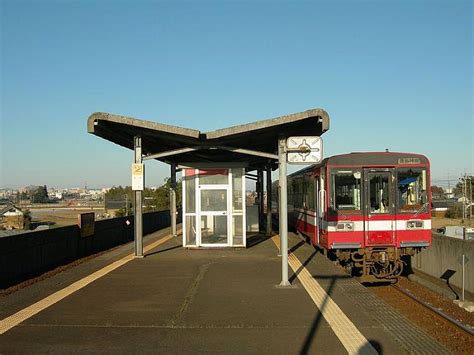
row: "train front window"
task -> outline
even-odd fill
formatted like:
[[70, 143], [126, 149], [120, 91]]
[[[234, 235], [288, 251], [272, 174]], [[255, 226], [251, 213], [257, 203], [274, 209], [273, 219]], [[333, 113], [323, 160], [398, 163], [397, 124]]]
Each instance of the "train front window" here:
[[331, 178], [331, 201], [330, 201], [332, 213], [351, 214], [361, 213], [361, 171], [357, 170], [339, 170], [333, 172]]
[[390, 206], [391, 202], [390, 193], [390, 172], [369, 172], [368, 177], [368, 188], [369, 214], [379, 214], [390, 213]]
[[427, 202], [427, 177], [425, 169], [417, 168], [400, 168], [398, 171], [397, 185], [398, 189], [398, 207], [400, 212], [417, 212], [425, 206]]

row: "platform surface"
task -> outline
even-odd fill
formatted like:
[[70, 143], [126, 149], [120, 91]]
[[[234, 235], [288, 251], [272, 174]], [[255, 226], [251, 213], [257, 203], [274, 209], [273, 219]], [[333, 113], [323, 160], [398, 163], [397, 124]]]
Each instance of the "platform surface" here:
[[[98, 271], [131, 253], [131, 244], [123, 246], [0, 299], [0, 330], [5, 329], [6, 319], [16, 324], [0, 335], [0, 354], [19, 353], [272, 353], [284, 354], [309, 353], [332, 354], [358, 353], [363, 354], [448, 353], [441, 345], [375, 296], [297, 236], [290, 233], [289, 244], [293, 265], [297, 265], [296, 272], [289, 267], [291, 287], [278, 287], [281, 277], [281, 260], [278, 254], [278, 237], [268, 238], [257, 235], [248, 239], [248, 249], [216, 250], [186, 250], [181, 247], [181, 239], [170, 238], [147, 252], [144, 258], [129, 258], [123, 264], [50, 305], [46, 305], [45, 298]], [[146, 237], [145, 244], [163, 240], [169, 231], [163, 230]], [[45, 308], [34, 315], [25, 317], [25, 309], [38, 301]], [[351, 336], [363, 341], [357, 352], [350, 349]], [[353, 324], [355, 336], [341, 331], [347, 324]], [[334, 315], [338, 312], [349, 320], [340, 325]]]

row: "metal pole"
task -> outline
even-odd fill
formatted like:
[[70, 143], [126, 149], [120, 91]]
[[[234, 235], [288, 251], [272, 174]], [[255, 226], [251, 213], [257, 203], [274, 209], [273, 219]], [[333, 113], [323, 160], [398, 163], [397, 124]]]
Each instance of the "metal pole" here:
[[[134, 227], [134, 235], [135, 257], [143, 257], [143, 239], [142, 216], [142, 191], [136, 190], [134, 193], [135, 204]], [[140, 164], [142, 163], [142, 155], [141, 136], [134, 136], [134, 157], [135, 163]]]
[[272, 224], [271, 205], [272, 189], [271, 184], [272, 186], [271, 175], [271, 167], [270, 164], [267, 168], [266, 173], [266, 179], [267, 185], [266, 189], [267, 193], [267, 209], [266, 218], [267, 216], [266, 232], [267, 236], [271, 236], [272, 234]]
[[176, 165], [177, 164], [173, 163], [171, 165], [171, 178], [170, 199], [170, 203], [171, 225], [171, 232], [173, 237], [177, 235], [176, 220], [177, 217], [176, 214]]
[[263, 229], [263, 218], [264, 212], [263, 214], [264, 209], [263, 192], [263, 170], [258, 170], [257, 175], [258, 176], [257, 185], [258, 206], [259, 216], [259, 232], [264, 230]]
[[462, 188], [463, 200], [462, 220], [462, 223], [465, 223], [466, 204], [466, 175], [464, 175]]
[[125, 211], [127, 217], [129, 215], [128, 208], [128, 194], [125, 194], [125, 199], [126, 200], [125, 203], [126, 201]]
[[288, 234], [287, 211], [287, 177], [286, 154], [286, 138], [279, 138], [278, 146], [279, 164], [279, 179], [280, 199], [279, 203], [280, 207], [279, 212], [279, 223], [280, 245], [280, 251], [282, 259], [282, 280], [279, 286], [289, 286], [290, 284], [288, 280]]
[[462, 257], [462, 301], [465, 301], [465, 254], [463, 254]]
[[471, 226], [472, 210], [472, 176], [469, 176], [469, 204], [470, 202], [469, 209], [469, 226]]
[[261, 212], [262, 214], [261, 207], [261, 171], [257, 169], [256, 193], [256, 201], [258, 208], [258, 228], [259, 232], [260, 232], [262, 228], [261, 221]]

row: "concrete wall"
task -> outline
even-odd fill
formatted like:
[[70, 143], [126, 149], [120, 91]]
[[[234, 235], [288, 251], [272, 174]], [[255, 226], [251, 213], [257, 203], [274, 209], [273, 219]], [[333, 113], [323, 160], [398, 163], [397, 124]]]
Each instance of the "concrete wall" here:
[[[80, 238], [80, 228], [76, 225], [9, 236], [0, 238], [0, 288], [5, 288], [32, 277], [37, 276], [56, 267], [66, 264], [80, 258], [96, 253], [133, 240], [133, 224], [133, 217], [123, 217], [98, 221], [95, 224], [95, 236]], [[145, 235], [164, 228], [170, 226], [170, 218], [169, 211], [147, 213], [143, 214], [143, 231]], [[131, 223], [129, 225], [125, 224], [128, 219]]]
[[458, 287], [462, 287], [462, 266], [460, 261], [463, 254], [470, 260], [465, 266], [465, 283], [466, 291], [474, 293], [474, 241], [466, 241], [437, 234], [433, 234], [432, 247], [411, 258], [411, 264], [412, 268], [423, 272], [434, 277], [438, 278], [448, 269], [457, 271], [450, 280], [451, 284]]

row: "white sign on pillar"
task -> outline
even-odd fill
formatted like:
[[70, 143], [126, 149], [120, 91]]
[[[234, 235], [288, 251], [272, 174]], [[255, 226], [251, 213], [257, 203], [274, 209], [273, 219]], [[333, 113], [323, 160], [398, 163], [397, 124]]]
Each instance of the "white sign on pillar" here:
[[132, 165], [132, 190], [137, 191], [143, 191], [144, 187], [144, 164], [135, 163], [133, 164]]
[[288, 163], [293, 164], [306, 164], [319, 163], [322, 159], [322, 139], [317, 136], [300, 136], [296, 137], [289, 137], [286, 142], [287, 148], [287, 159]]

